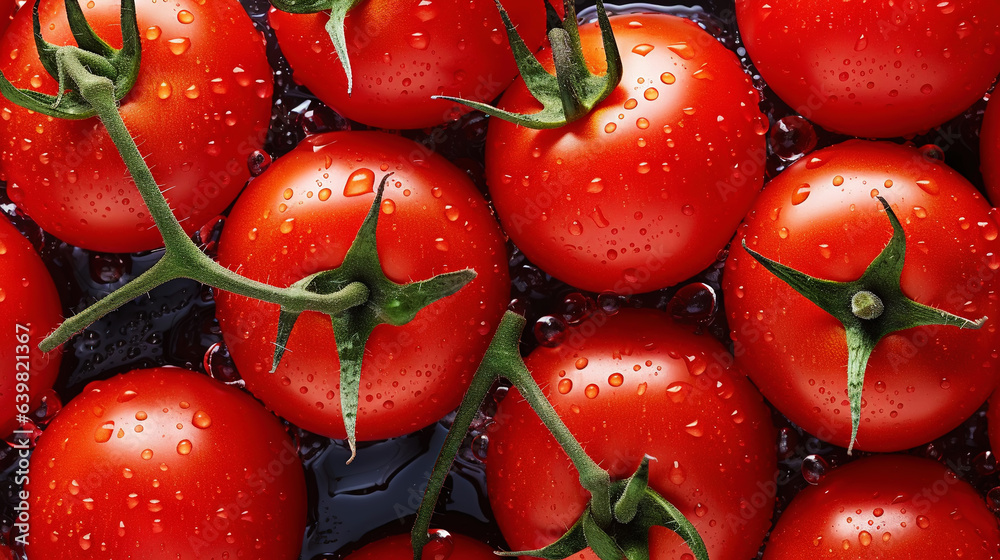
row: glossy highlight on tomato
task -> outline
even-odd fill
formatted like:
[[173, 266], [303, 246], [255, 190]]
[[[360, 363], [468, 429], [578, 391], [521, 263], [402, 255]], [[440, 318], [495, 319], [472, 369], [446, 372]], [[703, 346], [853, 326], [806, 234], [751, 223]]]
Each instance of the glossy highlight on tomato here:
[[[264, 144], [269, 118], [272, 93], [272, 73], [265, 56], [262, 41], [240, 4], [234, 0], [160, 2], [141, 0], [136, 5], [142, 53], [139, 75], [133, 90], [122, 100], [120, 113], [183, 227], [190, 233], [226, 209], [248, 180], [247, 156]], [[76, 246], [107, 252], [132, 252], [162, 247], [162, 240], [115, 147], [98, 119], [60, 120], [26, 110], [0, 97], [0, 179], [7, 181], [8, 196], [46, 231]], [[39, 63], [32, 33], [31, 9], [20, 10], [0, 42], [0, 71], [16, 86], [55, 95], [58, 86]], [[93, 0], [82, 7], [87, 20], [113, 47], [121, 48], [120, 5], [112, 0]], [[62, 0], [44, 0], [39, 7], [44, 39], [57, 45], [74, 44]]]
[[62, 354], [61, 348], [45, 354], [37, 348], [39, 342], [62, 321], [62, 312], [59, 295], [46, 267], [32, 246], [6, 218], [0, 218], [0, 327], [4, 334], [4, 341], [0, 348], [0, 359], [4, 364], [5, 372], [0, 381], [0, 437], [5, 437], [20, 426], [15, 415], [34, 412], [51, 389], [58, 375]]
[[[706, 268], [724, 247], [763, 183], [767, 120], [757, 108], [760, 99], [734, 54], [690, 20], [662, 14], [636, 14], [610, 17], [625, 69], [621, 84], [586, 117], [556, 130], [532, 130], [493, 118], [487, 135], [486, 168], [490, 193], [506, 232], [530, 260], [548, 273], [576, 287], [592, 291], [644, 292], [675, 284]], [[586, 24], [580, 32], [586, 59], [594, 72], [605, 72], [605, 57], [597, 24]], [[502, 97], [499, 107], [517, 113], [530, 112], [539, 106], [520, 79]], [[545, 48], [539, 58], [551, 72], [551, 52]]]
[[[272, 9], [269, 22], [276, 32], [283, 52], [294, 70], [294, 78], [343, 116], [367, 125], [390, 129], [409, 129], [429, 127], [455, 120], [470, 110], [450, 101], [430, 99], [435, 95], [446, 95], [484, 102], [488, 102], [500, 95], [517, 75], [517, 68], [497, 6], [493, 1], [471, 0], [367, 0], [348, 12], [345, 24], [347, 48], [353, 71], [353, 91], [348, 94], [348, 82], [325, 26], [329, 20], [329, 12], [297, 15]], [[543, 0], [507, 0], [502, 3], [530, 49], [534, 51], [542, 44], [546, 29], [546, 17]]]
[[[537, 349], [525, 359], [529, 370], [572, 433], [578, 438], [589, 456], [618, 479], [631, 477], [645, 454], [656, 458], [650, 465], [649, 485], [690, 519], [704, 539], [712, 560], [744, 560], [755, 555], [770, 525], [776, 483], [775, 435], [769, 412], [755, 388], [732, 364], [732, 356], [715, 340], [675, 323], [660, 311], [626, 309], [613, 316], [599, 315], [569, 332], [563, 347]], [[577, 471], [524, 399], [512, 388], [495, 415], [486, 463], [489, 500], [505, 538], [513, 550], [532, 550], [555, 542], [580, 516], [590, 496], [579, 484]], [[652, 560], [676, 559], [691, 553], [679, 536], [661, 527], [649, 532]], [[597, 557], [588, 550], [573, 558], [592, 559]]]
[[930, 129], [960, 114], [988, 91], [1000, 69], [1000, 5], [992, 0], [882, 0], [860, 1], [800, 0], [736, 0], [737, 21], [748, 52], [767, 84], [794, 110], [831, 131], [863, 137], [883, 138], [908, 135]]
[[202, 558], [235, 558], [289, 560], [298, 558], [306, 519], [306, 485], [297, 451], [280, 422], [246, 394], [201, 374], [174, 368], [135, 371], [89, 385], [82, 394], [68, 403], [42, 435], [31, 459], [30, 481], [31, 513], [35, 522], [27, 550], [29, 558], [60, 558], [116, 560], [135, 559], [137, 549], [146, 560], [192, 560]]
[[[377, 233], [378, 252], [385, 274], [396, 283], [423, 280], [442, 273], [472, 268], [478, 276], [460, 291], [421, 310], [413, 321], [399, 328], [380, 324], [369, 338], [362, 373], [357, 435], [361, 441], [400, 436], [433, 423], [458, 406], [509, 299], [509, 282], [503, 238], [485, 200], [465, 174], [438, 155], [409, 140], [380, 132], [341, 132], [310, 137], [251, 183], [232, 211], [220, 241], [219, 262], [248, 277], [287, 286], [309, 275], [339, 267], [374, 199], [373, 190], [386, 174], [393, 173], [382, 200]], [[276, 413], [303, 428], [330, 437], [346, 437], [340, 406], [339, 363], [329, 316], [307, 311], [297, 321], [277, 372], [270, 373], [277, 330], [278, 306], [220, 293], [217, 314], [227, 345], [248, 388]]]
[[903, 557], [908, 560], [937, 560], [945, 558], [960, 558], [964, 560], [987, 560], [995, 558], [1000, 547], [1000, 530], [995, 517], [976, 490], [946, 467], [932, 460], [900, 455], [869, 457], [837, 468], [816, 485], [808, 487], [798, 494], [779, 520], [766, 545], [764, 560], [799, 560], [804, 557], [826, 560], [872, 560]]
[[865, 373], [860, 425], [856, 448], [869, 451], [897, 451], [925, 443], [955, 428], [981, 405], [997, 385], [996, 320], [999, 311], [994, 295], [1000, 250], [995, 213], [968, 181], [939, 161], [915, 149], [885, 142], [853, 140], [815, 152], [798, 161], [766, 186], [740, 230], [724, 270], [723, 285], [730, 331], [736, 346], [737, 362], [772, 404], [794, 422], [821, 439], [846, 447], [850, 438], [851, 420], [847, 391], [847, 345], [842, 324], [766, 270], [738, 245], [744, 239], [751, 249], [815, 278], [838, 281], [857, 280], [891, 237], [892, 228], [876, 195], [889, 201], [906, 234], [906, 251], [901, 283], [904, 294], [917, 302], [968, 318], [989, 317], [980, 331], [930, 325], [899, 331], [884, 338], [875, 346]]

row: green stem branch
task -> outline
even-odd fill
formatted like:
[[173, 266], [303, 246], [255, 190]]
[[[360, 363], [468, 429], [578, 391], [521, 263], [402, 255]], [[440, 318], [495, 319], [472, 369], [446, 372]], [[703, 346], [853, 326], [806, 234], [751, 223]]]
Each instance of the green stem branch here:
[[299, 311], [312, 310], [334, 315], [365, 303], [369, 295], [367, 287], [361, 282], [351, 282], [338, 291], [327, 294], [318, 294], [299, 287], [280, 288], [246, 278], [216, 263], [197, 247], [179, 223], [151, 173], [119, 113], [112, 80], [92, 73], [82, 61], [80, 48], [63, 47], [56, 54], [59, 70], [76, 86], [79, 93], [94, 109], [124, 161], [148, 210], [164, 240], [165, 255], [153, 268], [82, 312], [68, 319], [41, 343], [40, 348], [46, 351], [56, 348], [73, 335], [120, 306], [164, 283], [179, 278], [188, 278], [233, 293], [279, 305], [286, 309]]
[[452, 464], [477, 412], [493, 384], [502, 377], [508, 379], [528, 402], [570, 459], [579, 473], [581, 485], [591, 493], [595, 519], [606, 514], [607, 523], [611, 523], [610, 475], [589, 456], [567, 427], [531, 375], [518, 350], [520, 337], [526, 325], [525, 317], [512, 312], [506, 312], [465, 396], [439, 454], [418, 512], [411, 536], [414, 549], [414, 560], [421, 560], [422, 549], [430, 540], [428, 533], [434, 508]]

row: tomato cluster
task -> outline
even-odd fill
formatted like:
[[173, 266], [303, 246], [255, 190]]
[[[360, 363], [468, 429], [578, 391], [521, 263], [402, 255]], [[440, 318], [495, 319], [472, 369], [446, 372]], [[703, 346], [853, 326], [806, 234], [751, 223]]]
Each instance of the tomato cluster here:
[[[465, 434], [422, 558], [488, 559], [496, 549], [530, 551], [548, 547], [584, 525], [589, 545], [562, 556], [590, 560], [611, 556], [588, 522], [625, 550], [639, 527], [614, 507], [614, 525], [596, 515], [600, 501], [567, 437], [608, 476], [613, 489], [638, 479], [698, 532], [695, 543], [679, 524], [641, 528], [640, 541], [652, 560], [711, 558], [1000, 558], [1000, 470], [993, 452], [1000, 406], [985, 406], [1000, 382], [997, 286], [1000, 249], [1000, 109], [987, 100], [1000, 68], [1000, 5], [988, 0], [868, 1], [711, 0], [703, 7], [648, 5], [582, 11], [577, 33], [571, 1], [554, 9], [542, 0], [482, 0], [135, 1], [135, 30], [119, 0], [42, 0], [35, 6], [0, 2], [0, 301], [4, 371], [0, 389], [0, 558], [411, 559], [413, 519], [445, 435], [487, 355], [506, 339], [501, 320], [508, 308], [530, 324], [517, 349], [534, 385], [496, 383]], [[94, 310], [173, 261], [182, 239], [199, 249], [180, 279], [145, 290], [106, 317]], [[62, 118], [92, 101], [81, 71], [117, 85], [109, 110]], [[37, 348], [82, 315], [92, 321], [55, 351]], [[555, 123], [532, 129], [519, 117], [547, 114], [556, 100]], [[133, 76], [121, 60], [138, 42], [142, 57]], [[434, 283], [466, 274], [454, 287]]]

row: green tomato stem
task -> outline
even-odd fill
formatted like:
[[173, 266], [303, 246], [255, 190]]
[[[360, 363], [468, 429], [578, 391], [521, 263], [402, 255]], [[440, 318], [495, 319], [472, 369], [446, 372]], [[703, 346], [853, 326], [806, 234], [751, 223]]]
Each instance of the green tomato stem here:
[[125, 303], [171, 280], [179, 278], [188, 278], [229, 292], [279, 305], [284, 309], [300, 311], [308, 309], [334, 315], [366, 303], [369, 294], [366, 285], [353, 281], [334, 293], [317, 294], [300, 287], [280, 288], [246, 278], [216, 263], [195, 245], [174, 215], [119, 113], [112, 80], [92, 73], [84, 64], [78, 48], [66, 47], [57, 51], [56, 58], [61, 72], [76, 86], [79, 93], [94, 109], [124, 161], [164, 241], [165, 253], [161, 260], [148, 271], [117, 291], [67, 320], [40, 344], [41, 350], [52, 350], [68, 340], [73, 335]]
[[436, 461], [411, 534], [415, 560], [420, 560], [423, 548], [430, 540], [428, 533], [433, 511], [449, 471], [476, 414], [493, 384], [502, 377], [508, 379], [528, 402], [570, 459], [579, 473], [581, 485], [592, 494], [592, 511], [596, 521], [601, 522], [598, 516], [604, 516], [608, 525], [612, 520], [610, 493], [611, 481], [609, 473], [593, 461], [563, 422], [532, 376], [519, 352], [519, 341], [526, 324], [525, 317], [509, 311], [504, 316], [462, 402]]

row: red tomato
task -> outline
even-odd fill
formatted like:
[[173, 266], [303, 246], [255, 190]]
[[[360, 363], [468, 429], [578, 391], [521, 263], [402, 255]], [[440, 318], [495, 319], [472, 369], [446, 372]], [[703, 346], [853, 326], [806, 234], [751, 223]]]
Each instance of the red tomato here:
[[[378, 227], [378, 250], [384, 272], [394, 282], [404, 283], [470, 267], [479, 275], [462, 290], [420, 311], [414, 320], [402, 327], [378, 326], [371, 336], [362, 374], [357, 431], [358, 440], [376, 440], [405, 434], [433, 423], [457, 407], [509, 300], [509, 281], [504, 240], [484, 198], [462, 171], [410, 140], [378, 132], [332, 133], [311, 137], [253, 181], [234, 207], [220, 241], [219, 262], [250, 278], [267, 281], [274, 285], [289, 285], [313, 273], [339, 267], [373, 201], [373, 189], [386, 173], [394, 173], [383, 199]], [[270, 372], [277, 330], [278, 306], [220, 293], [217, 312], [227, 345], [249, 389], [275, 412], [305, 429], [331, 437], [345, 438], [340, 402], [339, 366], [330, 319], [323, 314], [307, 313], [298, 319], [276, 374]]]
[[[633, 475], [645, 453], [657, 458], [650, 465], [650, 486], [676, 506], [698, 529], [713, 560], [745, 560], [754, 556], [770, 526], [776, 475], [775, 435], [769, 412], [759, 394], [739, 371], [731, 367], [732, 357], [715, 339], [693, 334], [657, 311], [627, 309], [610, 318], [599, 316], [607, 324], [585, 323], [566, 338], [579, 344], [535, 351], [525, 360], [533, 376], [588, 454], [617, 479]], [[590, 497], [579, 484], [576, 470], [523, 398], [513, 389], [497, 410], [486, 466], [488, 492], [492, 509], [505, 538], [514, 550], [534, 549], [550, 544], [577, 520]], [[678, 535], [658, 527], [650, 533], [652, 560], [676, 559], [691, 553]], [[589, 550], [573, 558], [595, 559]]]
[[984, 499], [969, 485], [944, 466], [933, 461], [909, 456], [873, 456], [836, 469], [817, 485], [806, 488], [796, 497], [782, 515], [770, 537], [764, 556], [764, 560], [800, 560], [804, 557], [827, 560], [873, 560], [894, 558], [912, 560], [939, 560], [945, 558], [961, 558], [965, 560], [986, 560], [997, 558], [1000, 536], [996, 519], [986, 506]]
[[[941, 436], [970, 416], [985, 401], [997, 383], [995, 278], [1000, 266], [998, 228], [988, 204], [964, 178], [936, 160], [925, 159], [919, 151], [898, 145], [855, 140], [808, 155], [769, 183], [758, 199], [737, 236], [761, 254], [817, 278], [840, 281], [857, 280], [892, 236], [892, 228], [875, 194], [889, 200], [906, 233], [907, 249], [901, 284], [905, 295], [921, 303], [969, 318], [990, 317], [979, 331], [939, 326], [918, 327], [891, 334], [877, 344], [867, 365], [857, 448], [872, 451], [893, 451], [912, 447]], [[767, 399], [791, 420], [821, 439], [846, 447], [852, 430], [847, 394], [847, 347], [843, 325], [755, 262], [736, 241], [733, 245], [723, 278], [724, 297], [738, 362]]]
[[[348, 95], [348, 82], [325, 26], [329, 20], [329, 12], [304, 15], [291, 14], [271, 9], [270, 20], [284, 53], [295, 73], [294, 78], [345, 117], [372, 126], [393, 129], [407, 129], [429, 127], [454, 120], [470, 109], [449, 101], [431, 99], [431, 95], [445, 95], [486, 102], [496, 99], [517, 75], [517, 69], [496, 4], [492, 1], [464, 0], [450, 2], [418, 0], [369, 0], [350, 11], [345, 22], [347, 48], [353, 71], [353, 92]], [[507, 0], [503, 4], [530, 49], [537, 50], [545, 37], [546, 18], [543, 0]]]
[[1000, 113], [999, 102], [994, 101], [988, 104], [984, 119], [980, 136], [981, 144], [981, 165], [986, 187], [986, 193], [991, 200], [1000, 203]]
[[[497, 560], [492, 548], [481, 542], [459, 534], [452, 534], [444, 533], [441, 538], [433, 540], [425, 548], [422, 556], [424, 560]], [[397, 535], [374, 542], [347, 556], [344, 560], [413, 560], [413, 553], [409, 535]]]
[[737, 0], [736, 9], [737, 20], [748, 52], [765, 80], [778, 96], [802, 115], [832, 131], [864, 137], [890, 137], [907, 135], [934, 127], [963, 112], [987, 91], [1000, 70], [1000, 4], [992, 0], [930, 0], [846, 2], [823, 0]]
[[0, 0], [0, 36], [5, 31], [18, 7], [18, 3], [14, 0]]
[[305, 478], [296, 450], [280, 422], [246, 394], [192, 371], [168, 368], [137, 371], [91, 385], [63, 409], [41, 437], [32, 457], [29, 490], [32, 518], [37, 520], [27, 550], [29, 557], [116, 560], [134, 559], [138, 549], [145, 560], [192, 560], [198, 558], [293, 559], [299, 556], [306, 515]]
[[[671, 285], [692, 276], [709, 265], [726, 245], [763, 182], [767, 122], [758, 109], [759, 96], [734, 55], [692, 22], [668, 15], [629, 15], [610, 18], [625, 65], [622, 82], [614, 92], [585, 118], [555, 130], [534, 130], [491, 119], [486, 148], [486, 170], [491, 195], [506, 232], [531, 260], [548, 273], [576, 287], [594, 291], [643, 292]], [[594, 72], [605, 72], [605, 57], [596, 23], [580, 29], [585, 55]], [[503, 96], [500, 107], [516, 112], [531, 112], [538, 106], [520, 79]], [[543, 51], [546, 68], [552, 69], [550, 50]]]
[[40, 406], [42, 397], [51, 389], [59, 371], [62, 353], [58, 350], [43, 354], [37, 347], [42, 339], [59, 325], [62, 319], [60, 300], [54, 284], [44, 264], [28, 241], [4, 218], [0, 218], [0, 327], [5, 334], [0, 353], [6, 372], [0, 381], [0, 437], [5, 437], [19, 426], [16, 415], [32, 412]]
[[[272, 76], [260, 37], [243, 8], [235, 0], [158, 2], [141, 0], [136, 5], [142, 45], [142, 61], [137, 83], [120, 104], [123, 118], [182, 225], [190, 233], [226, 209], [250, 177], [246, 157], [263, 144], [270, 115]], [[33, 113], [0, 98], [0, 178], [7, 180], [9, 197], [47, 231], [72, 244], [98, 251], [131, 252], [162, 247], [162, 240], [106, 131], [97, 118], [69, 121]], [[15, 86], [55, 94], [56, 82], [41, 67], [32, 37], [32, 9], [21, 10], [0, 42], [0, 65], [0, 70]], [[112, 46], [121, 47], [119, 2], [95, 0], [83, 8], [89, 22]], [[39, 16], [45, 39], [57, 45], [73, 43], [62, 0], [43, 0]]]

